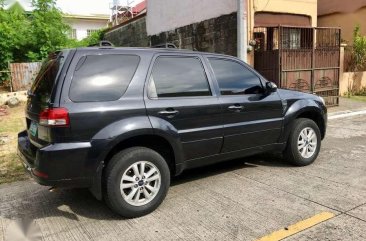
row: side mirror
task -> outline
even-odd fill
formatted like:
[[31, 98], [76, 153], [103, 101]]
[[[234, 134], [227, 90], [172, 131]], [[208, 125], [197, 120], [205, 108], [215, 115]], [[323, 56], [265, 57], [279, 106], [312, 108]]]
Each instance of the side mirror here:
[[277, 85], [275, 83], [271, 82], [266, 82], [266, 88], [268, 92], [276, 92], [277, 90]]

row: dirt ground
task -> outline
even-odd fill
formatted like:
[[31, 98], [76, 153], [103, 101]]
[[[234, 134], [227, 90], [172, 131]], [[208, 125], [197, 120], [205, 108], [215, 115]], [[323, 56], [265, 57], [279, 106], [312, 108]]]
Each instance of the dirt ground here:
[[14, 108], [0, 107], [0, 184], [10, 182], [27, 179], [27, 177], [19, 160], [16, 152], [17, 148], [17, 133], [24, 129], [25, 129], [24, 104], [22, 104], [19, 106]]

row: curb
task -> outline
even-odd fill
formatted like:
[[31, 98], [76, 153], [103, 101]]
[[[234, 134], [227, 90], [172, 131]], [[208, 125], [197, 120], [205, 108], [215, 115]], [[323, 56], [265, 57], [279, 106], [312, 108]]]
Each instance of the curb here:
[[331, 113], [328, 116], [328, 120], [343, 118], [345, 118], [355, 116], [362, 115], [366, 115], [366, 108], [365, 110], [353, 111], [348, 110], [346, 111]]

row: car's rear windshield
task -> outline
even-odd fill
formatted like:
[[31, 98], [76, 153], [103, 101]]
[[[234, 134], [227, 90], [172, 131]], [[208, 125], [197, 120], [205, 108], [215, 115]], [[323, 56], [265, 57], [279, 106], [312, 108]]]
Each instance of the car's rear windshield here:
[[61, 69], [67, 54], [66, 50], [65, 52], [60, 52], [52, 54], [45, 60], [31, 88], [31, 95], [36, 98], [40, 101], [44, 103], [48, 101], [51, 95], [54, 84]]

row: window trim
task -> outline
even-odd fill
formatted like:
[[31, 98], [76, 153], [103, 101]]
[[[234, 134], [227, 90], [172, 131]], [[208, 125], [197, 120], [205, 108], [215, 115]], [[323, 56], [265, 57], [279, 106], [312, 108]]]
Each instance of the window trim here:
[[218, 94], [220, 97], [224, 97], [226, 96], [230, 97], [237, 96], [249, 96], [258, 95], [256, 94], [233, 94], [223, 95], [221, 92], [220, 86], [215, 74], [214, 70], [211, 64], [210, 59], [213, 59], [226, 61], [230, 61], [238, 64], [249, 71], [258, 78], [260, 85], [263, 91], [265, 91], [263, 80], [263, 78], [250, 68], [244, 63], [237, 59], [232, 58], [228, 58], [217, 56], [208, 55], [206, 58], [212, 75], [212, 79], [216, 82], [218, 90]]
[[[73, 103], [84, 103], [109, 102], [117, 101], [121, 99], [125, 95], [129, 88], [132, 82], [135, 77], [136, 73], [140, 66], [141, 62], [141, 56], [140, 56], [136, 54], [116, 53], [112, 53], [98, 54], [93, 53], [93, 54], [86, 53], [81, 55], [80, 55], [76, 62], [75, 60], [75, 65], [72, 71], [72, 75], [71, 76], [67, 93], [67, 99]], [[107, 55], [111, 56], [114, 55], [133, 56], [139, 57], [138, 58], [138, 60], [136, 68], [133, 74], [131, 79], [128, 84], [124, 92], [121, 93], [121, 96], [116, 99], [112, 100], [107, 100], [99, 101], [101, 100], [85, 101], [78, 101], [72, 100], [70, 95], [72, 83], [74, 79], [74, 74], [77, 68], [77, 66], [80, 60], [85, 57], [92, 56], [105, 56]]]
[[[205, 64], [205, 62], [202, 56], [194, 54], [171, 54], [159, 53], [154, 56], [152, 60], [148, 71], [146, 84], [145, 87], [146, 91], [146, 95], [149, 100], [171, 100], [180, 99], [178, 100], [185, 99], [194, 99], [213, 98], [217, 98], [216, 93], [211, 81], [210, 77], [211, 77]], [[193, 58], [199, 60], [201, 64], [203, 70], [206, 77], [206, 79], [210, 93], [210, 95], [206, 96], [189, 96], [167, 97], [154, 97], [150, 96], [150, 90], [149, 90], [152, 79], [152, 77], [153, 71], [159, 57], [181, 58]]]
[[87, 37], [91, 36], [92, 34], [100, 30], [98, 29], [87, 29]]

